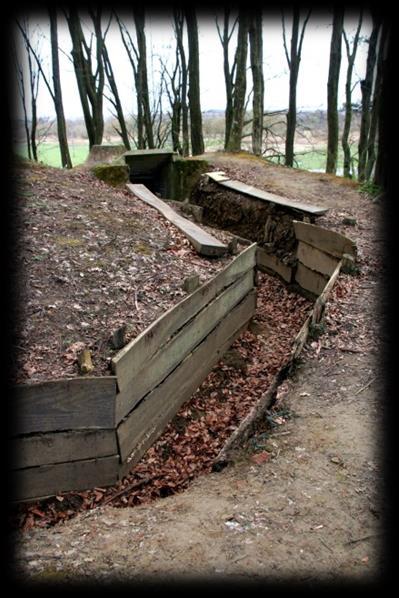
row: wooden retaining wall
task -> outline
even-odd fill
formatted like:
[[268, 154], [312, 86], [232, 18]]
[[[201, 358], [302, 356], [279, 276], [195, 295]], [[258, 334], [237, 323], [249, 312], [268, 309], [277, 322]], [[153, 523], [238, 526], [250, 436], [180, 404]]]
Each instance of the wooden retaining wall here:
[[62, 491], [79, 490], [115, 484], [133, 466], [160, 435], [185, 401], [189, 399], [222, 355], [247, 326], [256, 309], [255, 275], [256, 259], [256, 244], [252, 243], [217, 275], [170, 309], [121, 350], [112, 361], [113, 376], [103, 377], [81, 377], [18, 386], [16, 394], [16, 418], [11, 432], [13, 500], [27, 500], [54, 495]]
[[261, 270], [278, 274], [285, 282], [290, 283], [294, 282], [306, 291], [317, 297], [322, 295], [332, 276], [341, 260], [354, 260], [356, 256], [356, 245], [351, 239], [337, 232], [312, 224], [294, 220], [293, 223], [296, 237], [298, 241], [296, 251], [296, 266], [291, 266], [285, 263], [275, 255], [268, 253], [262, 248], [257, 248], [257, 266]]

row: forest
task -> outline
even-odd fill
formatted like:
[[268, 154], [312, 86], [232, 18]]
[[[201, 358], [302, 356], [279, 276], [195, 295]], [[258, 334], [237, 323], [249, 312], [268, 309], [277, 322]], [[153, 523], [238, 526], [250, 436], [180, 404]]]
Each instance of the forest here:
[[[326, 91], [326, 110], [299, 112], [297, 92], [299, 74], [308, 67], [301, 59], [309, 23], [321, 17], [312, 10], [302, 11], [297, 7], [277, 14], [281, 27], [281, 40], [289, 76], [289, 92], [284, 109], [265, 110], [267, 67], [264, 63], [264, 24], [270, 17], [261, 9], [236, 11], [225, 8], [212, 18], [222, 51], [225, 94], [225, 110], [202, 110], [200, 70], [201, 60], [199, 37], [204, 15], [196, 9], [170, 9], [169, 21], [173, 31], [168, 57], [161, 52], [154, 57], [148, 41], [147, 23], [151, 14], [142, 8], [123, 13], [99, 8], [84, 11], [73, 8], [58, 11], [53, 8], [37, 17], [29, 14], [16, 18], [13, 39], [13, 81], [18, 108], [14, 118], [13, 136], [25, 156], [38, 162], [48, 153], [48, 162], [69, 168], [84, 160], [92, 146], [104, 143], [122, 143], [127, 149], [170, 148], [182, 156], [199, 155], [207, 150], [246, 151], [289, 167], [301, 167], [338, 174], [378, 186], [384, 187], [384, 162], [379, 133], [387, 84], [384, 80], [389, 38], [389, 23], [378, 14], [361, 10], [346, 15], [342, 7], [324, 15], [329, 22], [330, 50]], [[131, 100], [129, 108], [124, 105], [117, 81], [118, 64], [111, 61], [108, 41], [111, 28], [117, 28], [131, 71]], [[66, 54], [74, 72], [81, 106], [82, 119], [66, 119], [59, 57]], [[53, 101], [55, 119], [40, 115], [38, 96], [43, 86]], [[368, 48], [364, 72], [355, 75], [356, 57], [362, 46]], [[68, 33], [71, 49], [67, 53], [59, 42], [59, 31], [62, 26]], [[345, 99], [340, 105], [338, 97], [339, 80], [345, 84]], [[360, 86], [360, 102], [353, 99], [354, 89]], [[46, 26], [49, 34], [42, 33]]]

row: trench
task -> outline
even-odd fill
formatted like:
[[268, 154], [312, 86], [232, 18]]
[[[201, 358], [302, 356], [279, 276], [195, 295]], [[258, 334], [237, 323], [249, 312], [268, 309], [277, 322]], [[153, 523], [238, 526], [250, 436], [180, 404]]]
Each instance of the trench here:
[[[301, 328], [313, 302], [266, 268], [258, 277], [258, 306], [250, 328], [238, 338], [215, 366], [189, 400], [185, 402], [161, 435], [119, 484], [109, 488], [63, 493], [62, 503], [54, 497], [39, 501], [40, 511], [48, 514], [51, 524], [58, 522], [60, 510], [64, 519], [72, 518], [79, 511], [107, 504], [117, 507], [133, 506], [170, 495], [183, 490], [199, 475], [223, 469], [231, 460], [225, 449], [230, 445], [236, 450], [241, 441], [270, 428], [270, 416], [279, 388], [290, 373], [293, 340]], [[287, 216], [273, 206], [268, 209], [247, 198], [232, 193], [227, 197], [201, 175], [208, 166], [205, 161], [192, 161], [187, 169], [183, 160], [177, 160], [171, 152], [157, 152], [152, 154], [144, 153], [129, 164], [129, 157], [125, 157], [130, 170], [130, 182], [142, 182], [154, 193], [173, 201], [174, 206], [198, 206], [202, 208], [202, 224], [223, 229], [279, 252], [280, 258], [292, 258], [295, 241], [292, 225], [292, 216]], [[269, 223], [267, 230], [269, 236], [265, 238], [265, 222]], [[20, 505], [19, 509], [30, 511], [28, 506]]]

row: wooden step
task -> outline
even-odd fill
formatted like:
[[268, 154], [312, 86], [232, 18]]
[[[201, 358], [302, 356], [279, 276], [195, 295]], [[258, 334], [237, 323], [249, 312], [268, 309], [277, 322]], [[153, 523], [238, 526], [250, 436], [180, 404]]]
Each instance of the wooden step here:
[[127, 187], [135, 196], [157, 210], [168, 220], [178, 228], [188, 239], [199, 254], [207, 256], [221, 256], [227, 253], [228, 247], [196, 224], [178, 214], [168, 205], [163, 201], [157, 197], [143, 184], [134, 184], [128, 183]]

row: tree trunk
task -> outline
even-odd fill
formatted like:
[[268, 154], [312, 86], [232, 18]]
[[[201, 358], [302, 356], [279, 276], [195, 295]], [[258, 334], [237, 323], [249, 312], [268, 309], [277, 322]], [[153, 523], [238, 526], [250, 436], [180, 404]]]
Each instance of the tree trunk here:
[[144, 8], [134, 8], [134, 17], [136, 32], [138, 53], [137, 72], [138, 79], [137, 92], [137, 101], [142, 107], [142, 115], [147, 147], [151, 149], [155, 148], [150, 104], [149, 98], [147, 66], [146, 47], [145, 24], [145, 17]]
[[233, 118], [233, 91], [234, 87], [233, 83], [233, 79], [235, 68], [235, 61], [232, 68], [230, 68], [229, 55], [229, 44], [237, 22], [237, 18], [234, 22], [230, 30], [229, 22], [230, 24], [230, 10], [226, 7], [224, 10], [224, 16], [223, 35], [220, 31], [218, 23], [216, 21], [219, 38], [221, 42], [223, 50], [223, 63], [226, 97], [225, 120], [225, 132], [224, 149], [226, 150], [228, 146], [231, 130]]
[[191, 139], [192, 155], [199, 155], [204, 153], [204, 145], [202, 127], [202, 119], [200, 99], [199, 51], [198, 42], [198, 29], [195, 8], [191, 7], [185, 10], [187, 26], [189, 54], [188, 66], [189, 78], [189, 89], [188, 94], [190, 115], [191, 133]]
[[386, 193], [392, 192], [392, 178], [391, 163], [393, 159], [392, 154], [394, 139], [392, 132], [392, 128], [391, 119], [395, 118], [394, 107], [394, 97], [392, 83], [394, 73], [392, 68], [393, 62], [393, 55], [391, 34], [391, 28], [387, 23], [384, 37], [382, 37], [382, 45], [380, 49], [381, 55], [381, 74], [380, 95], [378, 109], [378, 127], [379, 135], [375, 168], [373, 180], [374, 184], [378, 186]]
[[349, 142], [349, 137], [352, 119], [352, 79], [354, 64], [356, 56], [362, 22], [362, 14], [361, 12], [358, 25], [353, 42], [352, 51], [350, 49], [349, 41], [344, 30], [343, 33], [346, 49], [348, 64], [346, 76], [345, 91], [345, 116], [344, 127], [341, 141], [344, 155], [343, 170], [344, 176], [350, 178], [351, 176], [351, 154]]
[[262, 152], [263, 124], [264, 98], [263, 58], [262, 23], [262, 9], [257, 9], [251, 16], [251, 20], [249, 28], [250, 56], [253, 84], [253, 109], [252, 132], [252, 150], [254, 154], [260, 156]]
[[233, 96], [233, 103], [232, 124], [227, 147], [227, 151], [241, 151], [241, 143], [244, 120], [246, 87], [246, 72], [248, 48], [248, 32], [249, 28], [248, 15], [246, 11], [240, 9], [239, 14], [238, 37], [235, 59], [236, 65], [236, 73]]
[[187, 64], [183, 40], [184, 22], [184, 16], [183, 12], [175, 9], [174, 14], [175, 33], [181, 72], [181, 102], [182, 136], [182, 152], [183, 156], [188, 156], [190, 152], [189, 129], [189, 114], [187, 98], [188, 73]]
[[63, 168], [72, 168], [72, 164], [68, 144], [65, 118], [63, 105], [60, 75], [58, 49], [58, 40], [57, 17], [56, 9], [53, 7], [49, 7], [50, 30], [51, 44], [52, 66], [53, 90], [54, 94], [53, 98], [57, 121], [57, 130], [61, 159], [61, 164]]
[[365, 79], [361, 81], [362, 103], [362, 112], [358, 147], [359, 155], [358, 175], [359, 181], [365, 181], [366, 177], [367, 157], [369, 145], [369, 137], [371, 117], [371, 103], [374, 73], [376, 61], [376, 50], [381, 21], [378, 17], [373, 16], [373, 26], [369, 41], [369, 46], [367, 58]]
[[341, 49], [344, 11], [342, 7], [334, 9], [333, 18], [333, 24], [330, 51], [330, 58], [327, 89], [328, 89], [327, 104], [327, 112], [328, 134], [326, 172], [335, 174], [337, 169], [338, 149], [339, 132], [338, 109], [338, 88], [341, 60]]
[[90, 148], [96, 144], [101, 144], [104, 130], [103, 107], [104, 70], [102, 60], [102, 50], [103, 40], [101, 30], [101, 11], [91, 12], [91, 17], [95, 26], [97, 70], [94, 74], [92, 70], [91, 49], [87, 44], [82, 30], [79, 16], [76, 9], [70, 9], [66, 16], [71, 37], [72, 43], [72, 55], [74, 67], [89, 143]]
[[119, 95], [115, 79], [113, 70], [105, 43], [104, 42], [102, 50], [104, 67], [104, 68], [113, 98], [114, 99], [110, 100], [114, 107], [116, 112], [116, 116], [121, 130], [117, 131], [121, 138], [126, 149], [130, 150], [131, 148], [127, 128], [122, 106]]

